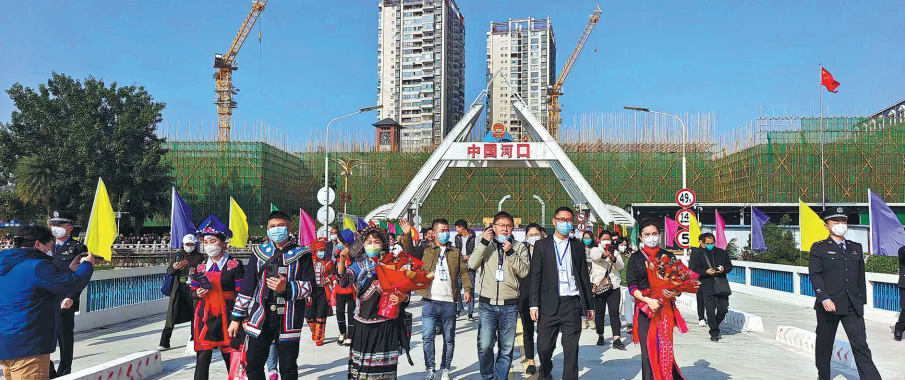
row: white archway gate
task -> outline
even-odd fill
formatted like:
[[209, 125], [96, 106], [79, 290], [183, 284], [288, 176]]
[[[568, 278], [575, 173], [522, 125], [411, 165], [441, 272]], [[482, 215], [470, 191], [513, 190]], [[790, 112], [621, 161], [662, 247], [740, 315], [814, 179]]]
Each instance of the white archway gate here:
[[396, 219], [408, 215], [411, 211], [417, 214], [419, 209], [437, 182], [448, 167], [493, 167], [516, 168], [550, 168], [563, 186], [574, 204], [591, 212], [591, 220], [597, 222], [634, 225], [634, 220], [630, 213], [616, 206], [604, 203], [558, 144], [522, 100], [515, 100], [512, 104], [533, 142], [498, 142], [494, 143], [465, 141], [470, 134], [484, 106], [481, 102], [486, 92], [482, 93], [466, 113], [445, 138], [385, 214], [386, 219]]

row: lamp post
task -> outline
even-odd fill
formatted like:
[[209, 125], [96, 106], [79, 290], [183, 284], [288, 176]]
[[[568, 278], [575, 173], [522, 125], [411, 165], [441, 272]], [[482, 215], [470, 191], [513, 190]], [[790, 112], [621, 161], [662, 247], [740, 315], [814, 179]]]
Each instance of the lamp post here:
[[372, 106], [361, 108], [357, 111], [344, 115], [335, 118], [329, 121], [326, 127], [325, 136], [325, 143], [324, 147], [325, 153], [325, 160], [324, 183], [324, 188], [328, 188], [328, 179], [329, 157], [329, 147], [328, 143], [329, 135], [329, 129], [331, 125], [334, 121], [361, 113], [366, 112], [377, 109], [382, 108], [382, 105], [376, 105]]
[[502, 211], [502, 206], [505, 201], [510, 198], [511, 198], [511, 194], [510, 194], [503, 196], [498, 203], [498, 212]]

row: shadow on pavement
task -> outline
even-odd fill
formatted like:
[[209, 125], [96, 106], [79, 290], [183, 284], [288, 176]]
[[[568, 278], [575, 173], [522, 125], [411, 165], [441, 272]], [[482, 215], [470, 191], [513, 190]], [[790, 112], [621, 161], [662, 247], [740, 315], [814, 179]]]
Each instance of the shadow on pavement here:
[[700, 359], [694, 362], [693, 366], [688, 366], [681, 368], [682, 373], [686, 378], [691, 379], [722, 380], [731, 379], [729, 374], [710, 367], [710, 362], [706, 360]]

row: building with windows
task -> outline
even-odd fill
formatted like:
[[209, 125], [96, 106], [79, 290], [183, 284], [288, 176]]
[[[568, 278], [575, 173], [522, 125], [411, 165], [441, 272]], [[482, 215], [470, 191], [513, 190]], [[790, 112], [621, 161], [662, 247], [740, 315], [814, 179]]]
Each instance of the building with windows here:
[[513, 139], [517, 141], [524, 139], [522, 125], [511, 106], [511, 100], [516, 94], [521, 97], [544, 125], [548, 124], [547, 88], [556, 81], [556, 45], [550, 17], [543, 19], [528, 18], [503, 22], [491, 22], [490, 29], [487, 33], [487, 78], [488, 82], [499, 72], [499, 77], [488, 84], [487, 113], [488, 129], [497, 122], [505, 125]]
[[454, 0], [382, 0], [379, 4], [378, 55], [378, 103], [383, 106], [378, 112], [378, 121], [388, 118], [398, 121], [401, 127], [401, 150], [407, 152], [428, 151], [438, 144], [446, 134], [464, 114], [464, 18]]

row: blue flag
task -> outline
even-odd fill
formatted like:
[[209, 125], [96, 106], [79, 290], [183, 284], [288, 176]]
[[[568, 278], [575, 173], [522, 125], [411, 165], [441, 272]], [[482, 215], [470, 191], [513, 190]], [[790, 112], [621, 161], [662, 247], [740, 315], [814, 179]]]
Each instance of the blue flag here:
[[194, 234], [196, 229], [191, 219], [191, 210], [175, 189], [175, 187], [172, 188], [171, 225], [170, 231], [171, 243], [171, 248], [178, 249], [182, 247], [182, 240], [185, 235]]
[[756, 250], [765, 251], [767, 248], [764, 239], [762, 229], [769, 219], [769, 217], [759, 210], [752, 206], [751, 229], [751, 249]]
[[869, 249], [872, 254], [886, 256], [897, 256], [899, 248], [905, 246], [905, 228], [899, 220], [894, 212], [885, 203], [880, 196], [868, 189], [869, 207], [870, 245]]
[[358, 217], [357, 223], [357, 227], [358, 231], [360, 231], [367, 227], [368, 227], [368, 225], [363, 219], [359, 218]]

